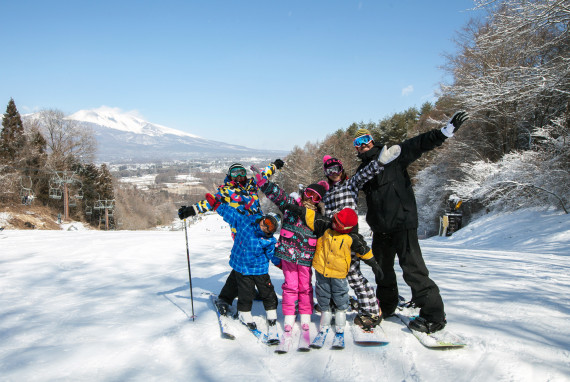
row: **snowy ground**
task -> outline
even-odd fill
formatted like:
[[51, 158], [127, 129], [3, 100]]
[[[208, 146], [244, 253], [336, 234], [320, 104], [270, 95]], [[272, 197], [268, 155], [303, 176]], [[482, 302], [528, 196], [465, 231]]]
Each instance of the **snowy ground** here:
[[[426, 262], [443, 295], [450, 329], [466, 338], [470, 346], [459, 350], [436, 351], [425, 348], [394, 318], [382, 324], [391, 341], [386, 347], [357, 347], [352, 342], [348, 330], [346, 350], [335, 351], [325, 348], [304, 353], [273, 354], [273, 349], [258, 343], [244, 327], [238, 327], [238, 340], [222, 339], [213, 309], [203, 292], [219, 292], [229, 271], [227, 264], [231, 241], [228, 229], [217, 215], [207, 216], [189, 228], [190, 253], [196, 321], [192, 320], [184, 231], [168, 232], [101, 232], [64, 227], [63, 231], [0, 231], [0, 380], [5, 381], [213, 381], [226, 380], [269, 381], [351, 381], [570, 381], [570, 219], [568, 215], [526, 211], [481, 218], [449, 238], [436, 237], [421, 242]], [[274, 266], [270, 272], [279, 295], [283, 276]], [[261, 327], [262, 308], [257, 301], [254, 310]], [[402, 282], [401, 294], [409, 298], [409, 290]], [[319, 316], [314, 315], [312, 331], [314, 336]]]

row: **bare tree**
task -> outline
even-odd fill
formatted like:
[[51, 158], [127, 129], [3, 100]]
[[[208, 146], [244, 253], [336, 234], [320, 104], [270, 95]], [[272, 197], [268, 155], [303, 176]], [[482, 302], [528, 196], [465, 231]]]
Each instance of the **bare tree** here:
[[96, 151], [97, 146], [95, 137], [92, 129], [80, 124], [76, 121], [65, 118], [63, 112], [53, 109], [44, 110], [39, 113], [39, 122], [44, 136], [47, 142], [48, 151], [50, 155], [49, 164], [53, 169], [64, 170], [70, 169], [73, 164], [77, 162], [89, 163], [93, 161]]

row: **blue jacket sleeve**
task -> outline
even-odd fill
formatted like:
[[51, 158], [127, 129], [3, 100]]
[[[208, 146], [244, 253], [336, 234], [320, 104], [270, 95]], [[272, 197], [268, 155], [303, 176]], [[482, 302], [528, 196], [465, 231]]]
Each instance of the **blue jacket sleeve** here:
[[270, 237], [266, 242], [263, 249], [264, 249], [265, 256], [275, 265], [281, 264], [281, 260], [275, 256], [275, 245], [277, 241], [274, 237]]
[[227, 204], [222, 203], [217, 209], [216, 211], [219, 215], [223, 217], [223, 220], [227, 222], [231, 227], [235, 227], [240, 223], [240, 219], [243, 217], [236, 209], [231, 207]]

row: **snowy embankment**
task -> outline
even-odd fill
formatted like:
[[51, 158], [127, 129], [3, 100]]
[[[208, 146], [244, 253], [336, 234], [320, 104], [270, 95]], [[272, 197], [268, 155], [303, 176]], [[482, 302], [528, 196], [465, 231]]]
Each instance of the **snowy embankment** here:
[[[394, 318], [381, 323], [391, 341], [386, 347], [359, 347], [354, 345], [348, 330], [346, 350], [336, 351], [325, 348], [304, 353], [273, 354], [273, 349], [260, 344], [244, 327], [237, 326], [238, 340], [221, 339], [215, 314], [205, 292], [219, 292], [229, 271], [227, 260], [232, 243], [227, 227], [217, 215], [205, 216], [189, 228], [190, 255], [196, 320], [192, 321], [184, 231], [106, 232], [83, 230], [0, 232], [0, 379], [4, 381], [29, 381], [78, 380], [91, 381], [162, 380], [335, 381], [350, 379], [364, 381], [562, 381], [570, 379], [570, 264], [570, 217], [555, 213], [525, 211], [517, 213], [482, 217], [447, 239], [438, 237], [420, 241], [432, 277], [439, 285], [445, 302], [449, 329], [465, 337], [470, 346], [460, 350], [438, 351], [425, 348]], [[271, 274], [279, 296], [283, 275], [272, 266]], [[261, 303], [256, 302], [253, 311], [263, 328]], [[315, 313], [311, 330], [314, 337], [319, 317]], [[409, 298], [409, 289], [401, 282], [401, 294]], [[364, 266], [365, 276], [372, 273]]]

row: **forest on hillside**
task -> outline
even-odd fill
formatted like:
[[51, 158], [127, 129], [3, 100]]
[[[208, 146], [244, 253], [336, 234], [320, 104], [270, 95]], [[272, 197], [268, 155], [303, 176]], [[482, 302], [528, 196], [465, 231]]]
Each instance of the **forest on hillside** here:
[[[308, 142], [302, 147], [296, 147], [287, 158], [281, 181], [287, 190], [293, 191], [301, 184], [308, 184], [323, 178], [322, 159], [325, 154], [339, 158], [352, 175], [360, 162], [352, 144], [355, 132], [362, 127], [370, 130], [376, 144], [391, 146], [430, 130], [443, 127], [456, 110], [466, 110], [471, 117], [456, 135], [439, 148], [425, 154], [407, 168], [414, 182], [420, 217], [420, 233], [436, 234], [439, 218], [453, 201], [461, 200], [464, 216], [468, 219], [472, 214], [497, 209], [517, 209], [525, 207], [552, 207], [566, 211], [570, 197], [570, 152], [569, 148], [570, 116], [570, 9], [565, 1], [536, 1], [509, 0], [505, 1], [476, 1], [477, 7], [486, 11], [486, 18], [471, 21], [456, 34], [457, 54], [446, 54], [446, 65], [442, 68], [452, 79], [450, 83], [441, 85], [440, 94], [435, 104], [428, 103], [400, 112], [376, 122], [356, 122], [332, 133], [319, 142]], [[360, 196], [359, 202], [364, 208], [365, 198]]]

